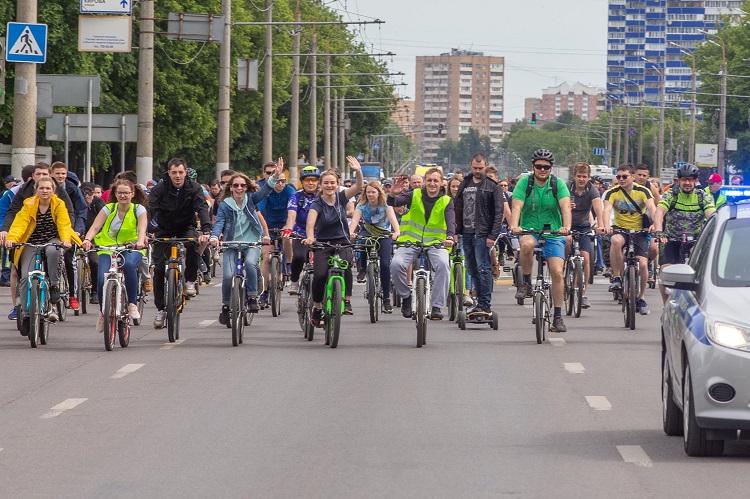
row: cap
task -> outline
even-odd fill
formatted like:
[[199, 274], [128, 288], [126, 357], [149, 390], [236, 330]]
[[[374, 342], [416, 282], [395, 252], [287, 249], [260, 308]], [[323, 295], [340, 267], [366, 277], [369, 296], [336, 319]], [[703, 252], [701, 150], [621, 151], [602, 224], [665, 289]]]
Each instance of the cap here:
[[9, 175], [4, 178], [4, 183], [13, 182], [19, 181], [12, 175]]
[[383, 185], [387, 185], [392, 186], [393, 183], [391, 179], [387, 179], [383, 181]]
[[708, 182], [709, 184], [718, 183], [723, 184], [723, 180], [720, 174], [716, 173], [714, 173], [709, 176]]

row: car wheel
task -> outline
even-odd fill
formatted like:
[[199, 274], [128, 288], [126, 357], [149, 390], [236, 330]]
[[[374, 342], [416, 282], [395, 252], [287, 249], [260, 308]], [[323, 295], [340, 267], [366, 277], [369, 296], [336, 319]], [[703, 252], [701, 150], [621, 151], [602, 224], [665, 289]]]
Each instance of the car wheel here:
[[690, 366], [686, 363], [683, 381], [683, 418], [684, 434], [683, 438], [685, 451], [688, 456], [695, 457], [718, 456], [723, 453], [724, 444], [724, 440], [708, 440], [706, 437], [706, 431], [698, 426], [695, 414], [693, 389], [691, 379]]
[[674, 392], [671, 377], [670, 367], [666, 350], [663, 353], [662, 388], [662, 405], [663, 429], [666, 435], [673, 436], [678, 436], [683, 434], [683, 417], [682, 413], [677, 405], [674, 401]]

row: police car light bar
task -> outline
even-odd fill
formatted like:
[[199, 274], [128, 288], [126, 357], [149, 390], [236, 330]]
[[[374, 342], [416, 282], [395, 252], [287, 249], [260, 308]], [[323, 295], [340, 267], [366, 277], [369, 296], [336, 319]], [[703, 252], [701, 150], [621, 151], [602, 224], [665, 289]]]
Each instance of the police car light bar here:
[[737, 203], [741, 201], [750, 200], [750, 186], [738, 186], [721, 186], [721, 192], [726, 198], [728, 203]]

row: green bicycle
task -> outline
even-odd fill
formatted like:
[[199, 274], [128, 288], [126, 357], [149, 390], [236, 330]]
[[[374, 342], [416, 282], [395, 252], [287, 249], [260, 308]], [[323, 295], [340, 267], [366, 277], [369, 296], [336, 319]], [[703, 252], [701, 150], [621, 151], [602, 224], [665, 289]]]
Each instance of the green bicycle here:
[[328, 268], [323, 303], [323, 314], [325, 338], [325, 344], [333, 348], [337, 347], [340, 335], [341, 317], [344, 313], [345, 305], [344, 299], [347, 291], [344, 277], [345, 271], [349, 268], [350, 263], [338, 256], [337, 252], [343, 249], [352, 247], [352, 244], [332, 244], [324, 242], [316, 242], [310, 247], [314, 250], [334, 249], [334, 254], [328, 257]]
[[465, 275], [465, 269], [464, 258], [459, 243], [452, 247], [451, 254], [450, 277], [448, 300], [449, 317], [449, 321], [455, 321], [460, 313], [464, 309]]

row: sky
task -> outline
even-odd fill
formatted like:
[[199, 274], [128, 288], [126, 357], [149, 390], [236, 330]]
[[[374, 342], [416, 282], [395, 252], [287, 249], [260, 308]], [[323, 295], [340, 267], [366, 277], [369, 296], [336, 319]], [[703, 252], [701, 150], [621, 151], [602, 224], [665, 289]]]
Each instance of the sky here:
[[385, 58], [393, 72], [404, 72], [404, 77], [394, 77], [393, 81], [408, 83], [403, 87], [397, 87], [402, 96], [414, 97], [415, 57], [419, 55], [436, 55], [457, 48], [480, 51], [486, 55], [505, 56], [505, 122], [523, 118], [525, 97], [541, 97], [542, 89], [565, 82], [580, 82], [600, 87], [606, 85], [607, 0], [332, 0], [324, 3], [340, 13], [344, 20], [365, 20], [371, 17], [383, 20], [386, 24], [350, 28], [374, 52], [395, 52], [397, 56]]

